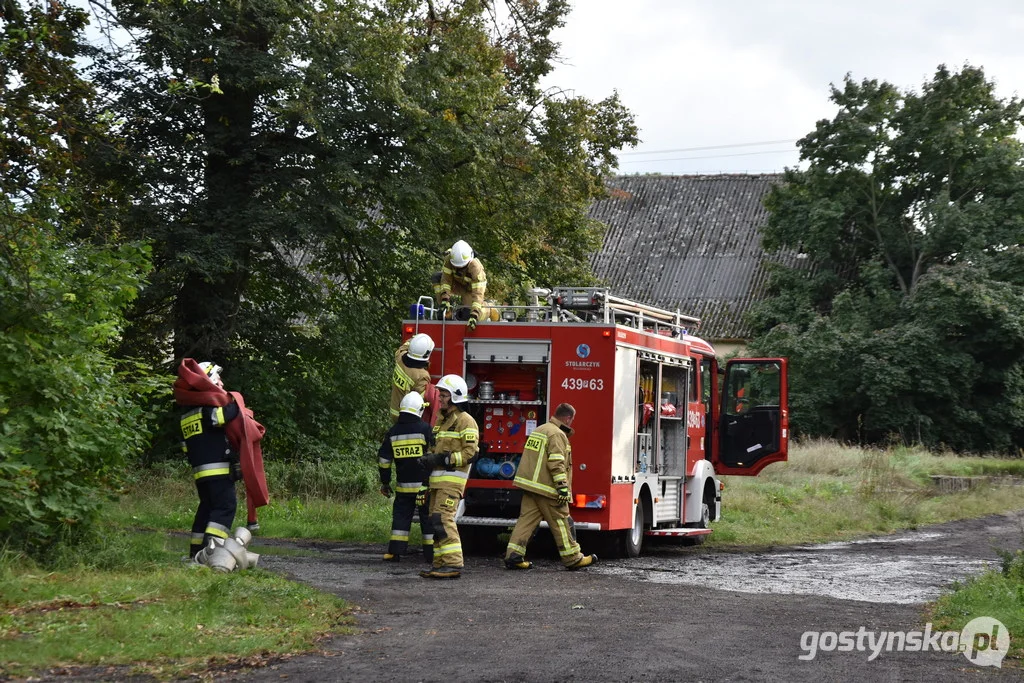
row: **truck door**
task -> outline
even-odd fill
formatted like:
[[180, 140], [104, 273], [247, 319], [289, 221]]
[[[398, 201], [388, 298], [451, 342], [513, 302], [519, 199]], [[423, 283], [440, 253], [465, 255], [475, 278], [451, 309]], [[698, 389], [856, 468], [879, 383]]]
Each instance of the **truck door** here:
[[719, 409], [719, 439], [713, 450], [713, 463], [719, 474], [755, 476], [769, 464], [786, 460], [788, 456], [788, 391], [786, 358], [760, 358], [756, 359], [734, 359], [727, 362]]

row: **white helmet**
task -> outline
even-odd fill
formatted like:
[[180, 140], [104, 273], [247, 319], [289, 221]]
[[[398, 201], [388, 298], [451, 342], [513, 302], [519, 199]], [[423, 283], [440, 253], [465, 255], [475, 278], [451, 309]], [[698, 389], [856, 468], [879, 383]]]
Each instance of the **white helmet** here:
[[468, 400], [468, 388], [464, 378], [454, 374], [450, 374], [442, 377], [438, 382], [436, 386], [438, 390], [444, 390], [449, 392], [451, 397], [451, 403], [456, 404], [463, 403]]
[[450, 251], [450, 259], [452, 264], [457, 268], [461, 268], [467, 265], [474, 257], [474, 252], [468, 243], [463, 240], [458, 240], [452, 247]]
[[434, 348], [434, 343], [431, 337], [424, 333], [418, 333], [411, 338], [409, 343], [408, 356], [412, 359], [419, 361], [427, 361]]
[[400, 403], [400, 412], [412, 414], [418, 417], [422, 416], [424, 408], [424, 401], [421, 395], [416, 392], [410, 392], [403, 397]]
[[212, 382], [217, 383], [220, 381], [220, 375], [223, 370], [222, 367], [211, 362], [203, 362], [199, 363], [199, 366]]

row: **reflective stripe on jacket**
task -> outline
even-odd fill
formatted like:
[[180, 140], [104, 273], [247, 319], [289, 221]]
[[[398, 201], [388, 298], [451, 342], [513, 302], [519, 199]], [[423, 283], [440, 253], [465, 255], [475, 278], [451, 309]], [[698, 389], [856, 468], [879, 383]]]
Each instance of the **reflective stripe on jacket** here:
[[571, 447], [569, 439], [573, 431], [565, 427], [561, 421], [553, 417], [547, 423], [537, 428], [528, 436], [514, 482], [517, 487], [550, 498], [557, 498], [557, 487], [564, 485], [571, 489], [571, 474], [572, 470]]
[[462, 305], [468, 305], [479, 313], [483, 308], [487, 285], [486, 274], [480, 259], [474, 258], [464, 267], [460, 269], [454, 266], [450, 260], [446, 260], [442, 268], [442, 275], [439, 289], [442, 295], [458, 294], [462, 296]]
[[405, 355], [408, 351], [410, 342], [408, 340], [400, 346], [395, 355], [395, 365], [392, 378], [392, 392], [390, 402], [390, 412], [392, 420], [396, 420], [400, 413], [400, 406], [402, 398], [409, 392], [414, 391], [423, 395], [430, 380], [430, 374], [427, 367], [419, 368], [409, 367], [405, 362]]
[[378, 452], [379, 477], [382, 484], [390, 485], [392, 480], [392, 463], [395, 463], [395, 491], [402, 493], [417, 493], [426, 479], [420, 459], [434, 444], [434, 437], [431, 427], [417, 416], [407, 413], [401, 413], [397, 423], [391, 427], [383, 440]]
[[240, 416], [238, 403], [231, 403], [223, 407], [208, 406], [196, 407], [184, 413], [180, 420], [184, 451], [187, 455], [195, 479], [218, 476], [230, 476], [230, 463], [238, 461], [238, 455], [231, 447], [224, 425]]
[[430, 473], [429, 487], [461, 496], [465, 488], [473, 458], [477, 454], [479, 447], [479, 432], [477, 423], [473, 417], [456, 407], [450, 407], [448, 414], [443, 413], [434, 428], [436, 442], [432, 453], [450, 452], [451, 469], [437, 468]]

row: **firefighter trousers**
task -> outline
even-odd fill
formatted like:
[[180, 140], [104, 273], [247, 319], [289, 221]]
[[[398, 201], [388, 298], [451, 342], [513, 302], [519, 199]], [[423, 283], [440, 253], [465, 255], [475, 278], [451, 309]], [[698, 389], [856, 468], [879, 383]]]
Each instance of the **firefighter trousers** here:
[[228, 476], [203, 477], [195, 481], [199, 502], [191, 529], [190, 552], [191, 557], [200, 550], [209, 538], [214, 537], [223, 539], [228, 537], [236, 514], [237, 500], [234, 481]]
[[527, 546], [535, 531], [542, 520], [547, 522], [558, 550], [561, 562], [566, 566], [575, 565], [582, 557], [580, 547], [576, 540], [569, 515], [569, 509], [567, 504], [559, 506], [554, 499], [532, 493], [527, 491], [523, 491], [521, 506], [519, 516], [510, 538], [505, 555], [506, 560], [515, 557], [525, 558]]
[[430, 520], [434, 534], [433, 565], [434, 569], [443, 568], [453, 568], [462, 569], [464, 564], [462, 550], [461, 541], [455, 519], [459, 503], [461, 498], [459, 494], [437, 489], [431, 489], [429, 506]]
[[[415, 502], [417, 493], [401, 492], [396, 492], [393, 504], [393, 522], [387, 552], [396, 556], [404, 555], [408, 548], [408, 541], [414, 513], [417, 509]], [[425, 560], [430, 564], [433, 559], [433, 535], [428, 512], [429, 507], [425, 504], [419, 507], [419, 518], [422, 540], [422, 551]]]

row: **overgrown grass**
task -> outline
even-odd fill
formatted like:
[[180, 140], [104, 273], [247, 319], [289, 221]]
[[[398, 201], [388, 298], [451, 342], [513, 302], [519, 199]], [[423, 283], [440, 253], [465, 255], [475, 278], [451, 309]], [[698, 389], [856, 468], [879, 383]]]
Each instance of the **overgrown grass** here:
[[937, 630], [961, 630], [973, 618], [985, 616], [995, 618], [1003, 624], [1011, 636], [1009, 651], [1003, 665], [1021, 667], [1024, 662], [1024, 549], [1013, 552], [1003, 551], [1001, 569], [990, 571], [957, 584], [952, 592], [943, 596], [933, 605], [931, 618]]
[[967, 519], [1024, 508], [1024, 486], [980, 485], [967, 491], [943, 494], [932, 484], [931, 475], [1024, 477], [1024, 459], [1005, 459], [932, 454], [920, 449], [867, 450], [818, 441], [793, 445], [788, 463], [771, 465], [757, 477], [724, 477], [723, 516], [707, 543], [720, 546], [783, 545], [829, 541], [887, 532], [958, 519]]
[[[339, 469], [323, 463], [287, 466], [275, 463], [266, 469], [271, 496], [270, 504], [259, 509], [260, 536], [363, 542], [386, 541], [389, 535], [391, 501], [370, 490], [365, 481], [370, 474], [376, 477], [375, 467]], [[184, 532], [190, 530], [196, 506], [196, 494], [187, 467], [167, 465], [161, 469], [137, 473], [135, 480], [118, 502], [110, 506], [105, 515], [114, 523], [128, 527]], [[243, 488], [239, 485], [239, 504], [235, 524], [246, 524]]]
[[224, 575], [182, 563], [180, 541], [162, 533], [130, 533], [110, 528], [87, 545], [54, 558], [63, 569], [40, 568], [22, 555], [0, 551], [0, 677], [22, 677], [49, 667], [126, 666], [128, 673], [174, 678], [200, 673], [214, 666], [255, 664], [266, 657], [311, 649], [325, 635], [344, 631], [350, 619], [347, 606], [339, 599], [258, 569]]

